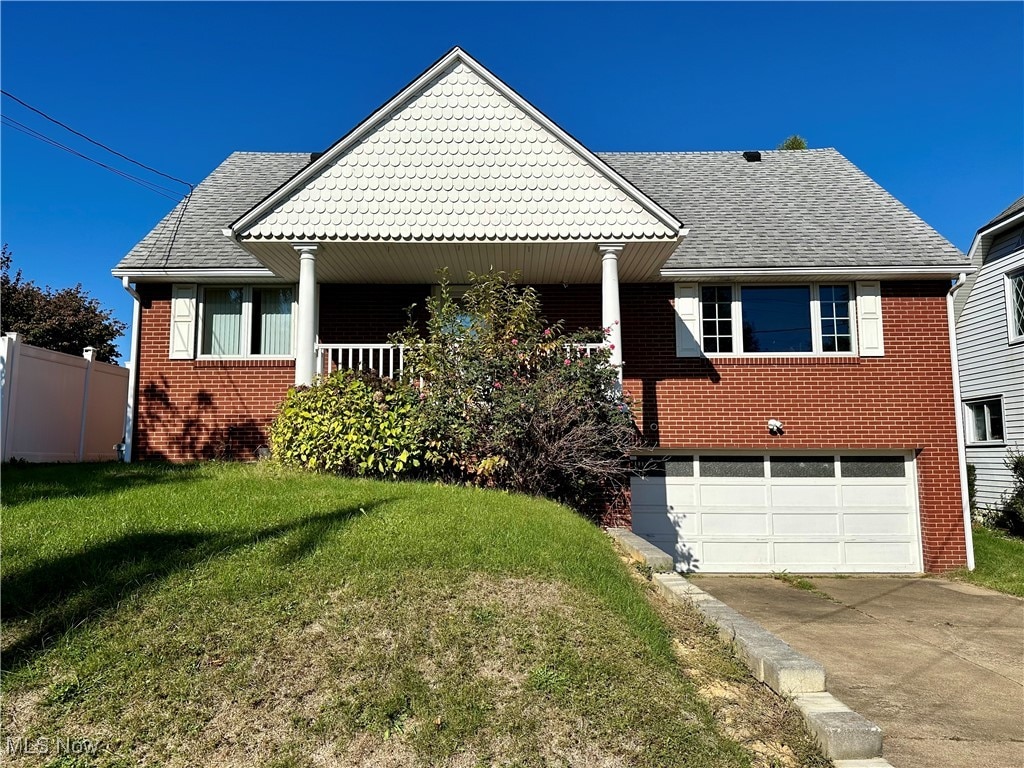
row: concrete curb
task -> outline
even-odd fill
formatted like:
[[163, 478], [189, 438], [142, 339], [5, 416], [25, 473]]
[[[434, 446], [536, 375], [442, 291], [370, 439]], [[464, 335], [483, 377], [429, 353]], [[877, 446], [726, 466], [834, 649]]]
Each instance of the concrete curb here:
[[880, 728], [847, 707], [826, 691], [826, 674], [823, 665], [799, 653], [775, 635], [673, 572], [653, 574], [652, 580], [655, 590], [670, 602], [692, 605], [710, 623], [717, 627], [719, 636], [724, 642], [732, 644], [738, 657], [750, 668], [755, 678], [767, 685], [778, 694], [791, 697], [801, 714], [809, 731], [814, 735], [825, 755], [837, 761], [837, 768], [892, 768], [880, 757], [882, 753], [882, 732]]
[[793, 701], [800, 711], [810, 732], [816, 737], [826, 755], [838, 760], [870, 759], [880, 756], [882, 752], [882, 729], [849, 708], [828, 692], [797, 695]]
[[648, 566], [655, 572], [674, 572], [674, 563], [672, 557], [644, 539], [627, 529], [621, 528], [610, 528], [606, 531], [630, 557]]

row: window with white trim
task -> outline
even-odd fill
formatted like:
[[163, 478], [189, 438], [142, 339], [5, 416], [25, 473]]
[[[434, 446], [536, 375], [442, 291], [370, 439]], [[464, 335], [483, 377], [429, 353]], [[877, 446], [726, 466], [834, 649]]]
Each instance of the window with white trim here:
[[973, 444], [1002, 442], [1004, 438], [1003, 431], [1003, 416], [1002, 399], [997, 397], [988, 399], [965, 402], [967, 442]]
[[700, 292], [700, 347], [706, 354], [837, 354], [852, 353], [855, 349], [855, 306], [851, 284], [765, 284], [733, 285], [702, 285]]
[[1010, 342], [1024, 341], [1024, 271], [1006, 275], [1006, 297], [1008, 332]]
[[202, 286], [199, 300], [199, 356], [204, 357], [234, 358], [253, 357], [291, 357], [293, 353], [295, 302], [294, 286]]

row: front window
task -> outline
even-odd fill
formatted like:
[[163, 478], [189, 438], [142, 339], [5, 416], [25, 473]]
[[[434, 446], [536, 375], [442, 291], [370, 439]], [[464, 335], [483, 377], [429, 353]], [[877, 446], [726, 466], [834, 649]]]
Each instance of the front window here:
[[743, 351], [754, 353], [813, 352], [811, 312], [811, 286], [744, 286], [741, 290], [741, 305], [743, 328]]
[[992, 442], [999, 442], [1004, 439], [1003, 430], [1002, 402], [1000, 397], [966, 403], [968, 440], [973, 443]]
[[294, 291], [292, 287], [277, 287], [212, 286], [203, 288], [201, 302], [202, 340], [200, 354], [213, 357], [233, 357], [256, 356], [285, 357], [292, 355]]
[[706, 286], [701, 289], [703, 341], [703, 348], [706, 352], [725, 353], [733, 352], [732, 331], [732, 286]]
[[827, 354], [848, 353], [854, 350], [853, 323], [853, 298], [851, 286], [847, 284], [829, 285], [805, 285], [701, 286], [701, 341], [703, 352], [713, 354], [743, 353], [764, 354], [811, 353]]

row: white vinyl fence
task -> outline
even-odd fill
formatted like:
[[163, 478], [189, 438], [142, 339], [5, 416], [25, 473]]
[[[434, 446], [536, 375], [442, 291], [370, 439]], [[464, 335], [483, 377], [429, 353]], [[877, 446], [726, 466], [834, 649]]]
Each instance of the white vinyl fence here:
[[33, 462], [74, 462], [112, 460], [119, 457], [115, 446], [123, 442], [129, 375], [128, 368], [96, 361], [94, 349], [86, 348], [81, 358], [24, 344], [14, 332], [0, 338], [0, 460], [20, 459]]

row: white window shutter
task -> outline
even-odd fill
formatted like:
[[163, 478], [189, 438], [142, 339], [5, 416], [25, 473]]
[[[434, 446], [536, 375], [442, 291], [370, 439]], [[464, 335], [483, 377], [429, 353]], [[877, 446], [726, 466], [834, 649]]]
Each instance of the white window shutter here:
[[676, 283], [674, 304], [676, 317], [676, 353], [678, 357], [697, 357], [701, 356], [700, 342], [698, 284], [694, 283]]
[[170, 328], [170, 359], [193, 359], [195, 355], [196, 319], [196, 306], [197, 284], [174, 284], [172, 288]]
[[864, 356], [884, 356], [883, 327], [880, 288], [880, 281], [858, 281], [856, 285], [856, 303], [858, 322], [858, 335], [859, 355]]

